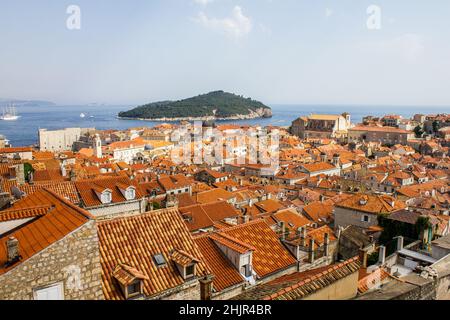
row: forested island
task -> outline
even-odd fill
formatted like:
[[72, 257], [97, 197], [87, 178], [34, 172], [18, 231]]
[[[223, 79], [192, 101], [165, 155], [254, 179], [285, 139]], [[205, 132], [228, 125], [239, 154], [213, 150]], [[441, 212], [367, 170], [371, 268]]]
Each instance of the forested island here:
[[165, 101], [150, 103], [125, 112], [120, 112], [118, 116], [122, 119], [134, 119], [158, 121], [202, 120], [221, 120], [267, 118], [273, 117], [271, 108], [258, 101], [238, 95], [221, 91], [215, 91], [209, 93], [186, 99], [177, 101]]

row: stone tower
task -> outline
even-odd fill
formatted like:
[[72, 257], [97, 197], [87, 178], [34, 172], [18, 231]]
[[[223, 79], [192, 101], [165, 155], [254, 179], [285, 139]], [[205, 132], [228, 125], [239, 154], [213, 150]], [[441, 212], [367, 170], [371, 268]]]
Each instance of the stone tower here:
[[102, 144], [101, 139], [99, 135], [100, 134], [96, 134], [94, 141], [94, 155], [98, 158], [102, 158]]

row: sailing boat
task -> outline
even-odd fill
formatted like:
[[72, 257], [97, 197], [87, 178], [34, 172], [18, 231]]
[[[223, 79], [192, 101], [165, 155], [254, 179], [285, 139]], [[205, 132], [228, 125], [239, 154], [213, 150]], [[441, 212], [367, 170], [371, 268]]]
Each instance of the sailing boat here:
[[17, 115], [17, 113], [16, 109], [13, 104], [12, 106], [4, 108], [3, 110], [3, 114], [0, 116], [0, 120], [9, 121], [13, 121], [17, 120], [20, 116]]

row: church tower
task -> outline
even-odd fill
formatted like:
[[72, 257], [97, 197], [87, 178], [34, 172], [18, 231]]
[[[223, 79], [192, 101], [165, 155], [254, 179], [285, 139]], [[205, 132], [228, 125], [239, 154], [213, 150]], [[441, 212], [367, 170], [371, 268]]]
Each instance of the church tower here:
[[98, 158], [102, 158], [102, 144], [101, 139], [99, 135], [100, 134], [96, 134], [94, 141], [94, 155]]

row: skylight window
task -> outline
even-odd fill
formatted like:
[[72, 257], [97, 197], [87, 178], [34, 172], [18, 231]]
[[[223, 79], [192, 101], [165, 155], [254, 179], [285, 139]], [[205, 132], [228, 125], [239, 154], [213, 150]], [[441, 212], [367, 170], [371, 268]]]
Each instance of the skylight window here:
[[164, 267], [166, 265], [166, 261], [163, 255], [161, 254], [157, 254], [153, 256], [154, 261], [157, 267]]

